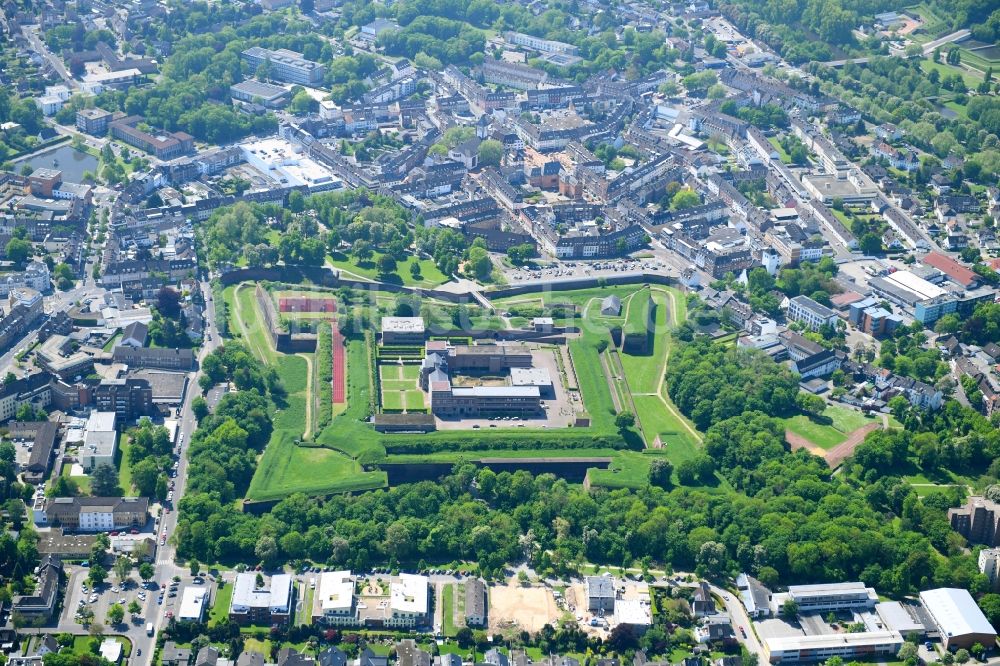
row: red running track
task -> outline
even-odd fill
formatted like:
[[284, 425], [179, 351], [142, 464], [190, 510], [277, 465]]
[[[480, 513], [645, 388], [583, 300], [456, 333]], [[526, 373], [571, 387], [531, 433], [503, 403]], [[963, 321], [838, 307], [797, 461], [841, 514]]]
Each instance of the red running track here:
[[342, 404], [346, 402], [345, 350], [343, 337], [340, 332], [335, 319], [331, 322], [332, 328], [332, 360], [333, 364], [332, 381], [332, 400], [334, 404]]
[[336, 313], [336, 301], [330, 298], [283, 297], [279, 299], [279, 311], [283, 313], [289, 312], [318, 313]]

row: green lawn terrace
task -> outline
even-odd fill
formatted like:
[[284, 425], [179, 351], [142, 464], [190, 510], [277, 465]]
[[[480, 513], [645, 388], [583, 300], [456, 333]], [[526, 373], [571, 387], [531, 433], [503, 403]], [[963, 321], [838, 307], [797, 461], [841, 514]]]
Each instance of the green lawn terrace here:
[[395, 271], [388, 274], [380, 274], [378, 270], [378, 261], [382, 255], [376, 251], [371, 258], [361, 261], [340, 252], [327, 254], [326, 265], [331, 267], [354, 279], [383, 282], [411, 287], [434, 288], [449, 281], [449, 277], [443, 274], [432, 260], [412, 256], [401, 262], [397, 262]]

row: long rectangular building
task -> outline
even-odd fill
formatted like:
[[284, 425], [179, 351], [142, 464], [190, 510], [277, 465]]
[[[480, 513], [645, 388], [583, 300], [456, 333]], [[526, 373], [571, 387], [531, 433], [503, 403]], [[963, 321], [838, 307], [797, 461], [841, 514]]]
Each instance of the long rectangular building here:
[[904, 643], [902, 635], [895, 631], [878, 631], [874, 632], [825, 634], [820, 635], [768, 638], [764, 639], [764, 647], [771, 664], [788, 663], [822, 662], [834, 657], [839, 657], [846, 661], [874, 659], [880, 657], [893, 658]]
[[130, 116], [111, 122], [108, 126], [113, 137], [151, 154], [162, 160], [170, 160], [191, 152], [194, 148], [194, 140], [192, 136], [184, 132], [173, 132], [161, 131], [154, 134], [141, 130], [136, 126], [143, 121], [142, 116]]
[[920, 592], [920, 601], [937, 628], [946, 649], [957, 648], [969, 648], [978, 643], [989, 648], [996, 644], [997, 633], [968, 591], [960, 588], [942, 588]]
[[437, 416], [445, 417], [474, 418], [489, 416], [504, 416], [529, 417], [541, 413], [540, 391], [537, 386], [453, 387], [449, 381], [430, 381], [431, 410]]
[[286, 49], [273, 50], [255, 46], [244, 50], [241, 57], [249, 66], [255, 70], [263, 64], [267, 70], [266, 75], [270, 78], [287, 82], [310, 86], [315, 86], [321, 84], [325, 75], [325, 66], [319, 63], [305, 59], [302, 54]]
[[872, 588], [867, 587], [861, 582], [848, 582], [844, 583], [804, 585], [794, 585], [789, 587], [788, 594], [798, 605], [800, 612], [822, 611], [873, 608], [878, 601], [877, 592]]

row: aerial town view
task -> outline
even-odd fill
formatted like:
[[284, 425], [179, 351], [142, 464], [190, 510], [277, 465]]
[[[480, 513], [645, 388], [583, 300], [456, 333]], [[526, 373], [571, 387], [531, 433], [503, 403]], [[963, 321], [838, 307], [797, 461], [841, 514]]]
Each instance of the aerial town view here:
[[891, 666], [1000, 664], [1000, 4], [987, 0], [7, 0], [0, 16], [0, 666]]

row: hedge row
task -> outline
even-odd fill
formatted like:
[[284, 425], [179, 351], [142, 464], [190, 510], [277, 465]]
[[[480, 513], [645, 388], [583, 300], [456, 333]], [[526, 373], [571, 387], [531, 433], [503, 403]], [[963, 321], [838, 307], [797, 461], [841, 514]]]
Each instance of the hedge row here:
[[330, 324], [325, 321], [319, 324], [317, 335], [317, 345], [315, 359], [317, 370], [318, 396], [319, 401], [316, 419], [316, 432], [320, 431], [328, 425], [332, 419], [332, 329]]
[[394, 435], [381, 439], [387, 454], [426, 454], [457, 451], [564, 449], [598, 448], [627, 449], [631, 447], [624, 438], [616, 434], [599, 435], [589, 428], [570, 429], [562, 432], [542, 432], [521, 430], [487, 433], [464, 431], [450, 431], [424, 435]]

